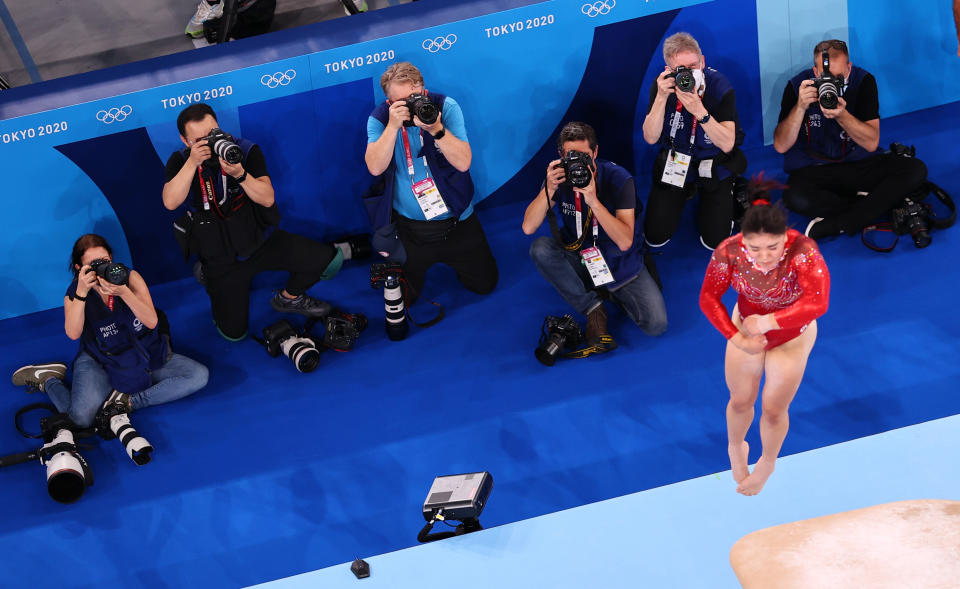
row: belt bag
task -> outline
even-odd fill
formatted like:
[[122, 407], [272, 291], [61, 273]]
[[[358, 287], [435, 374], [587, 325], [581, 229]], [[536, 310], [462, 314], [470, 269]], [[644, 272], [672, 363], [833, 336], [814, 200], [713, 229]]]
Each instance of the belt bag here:
[[413, 220], [400, 217], [397, 223], [401, 237], [414, 243], [423, 245], [437, 243], [441, 242], [446, 240], [454, 229], [458, 222], [457, 218], [451, 218], [439, 220], [425, 221]]

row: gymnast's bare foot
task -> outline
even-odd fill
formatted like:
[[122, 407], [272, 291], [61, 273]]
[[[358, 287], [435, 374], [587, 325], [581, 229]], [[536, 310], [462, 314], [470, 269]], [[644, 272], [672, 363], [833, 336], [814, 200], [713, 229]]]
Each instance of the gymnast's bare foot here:
[[774, 470], [775, 466], [775, 459], [769, 460], [762, 455], [754, 467], [751, 474], [742, 481], [737, 488], [737, 492], [747, 496], [757, 495], [760, 492]]
[[730, 459], [732, 475], [735, 481], [739, 484], [751, 474], [748, 467], [749, 446], [746, 441], [742, 441], [740, 444], [728, 444], [728, 454]]

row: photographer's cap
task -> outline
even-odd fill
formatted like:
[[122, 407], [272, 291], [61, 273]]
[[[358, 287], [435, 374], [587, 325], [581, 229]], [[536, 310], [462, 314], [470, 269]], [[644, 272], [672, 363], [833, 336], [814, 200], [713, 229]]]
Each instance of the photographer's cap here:
[[373, 233], [371, 237], [371, 246], [376, 251], [385, 259], [403, 264], [406, 260], [406, 253], [398, 234], [396, 224], [390, 223], [380, 228]]

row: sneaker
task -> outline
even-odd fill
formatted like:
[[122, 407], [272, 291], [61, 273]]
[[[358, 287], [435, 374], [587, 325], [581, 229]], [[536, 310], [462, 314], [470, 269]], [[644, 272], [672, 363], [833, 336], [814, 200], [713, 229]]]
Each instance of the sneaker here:
[[816, 240], [839, 236], [843, 231], [839, 229], [835, 229], [830, 221], [820, 217], [816, 217], [809, 222], [804, 233], [807, 237]]
[[349, 16], [349, 15], [361, 13], [368, 11], [368, 6], [366, 0], [341, 0], [341, 1], [345, 14]]
[[16, 386], [26, 386], [31, 393], [37, 391], [45, 392], [45, 385], [50, 378], [55, 378], [64, 379], [66, 375], [67, 367], [65, 363], [56, 362], [45, 364], [23, 366], [15, 371], [12, 376], [12, 383]]
[[198, 38], [203, 37], [203, 23], [205, 21], [222, 17], [223, 11], [223, 4], [219, 0], [214, 4], [207, 0], [200, 0], [195, 13], [188, 23], [185, 30], [185, 34], [193, 38]]
[[314, 298], [306, 294], [303, 294], [293, 299], [283, 296], [282, 291], [277, 291], [270, 301], [271, 307], [278, 312], [298, 314], [313, 318], [323, 318], [330, 314], [332, 310], [332, 306], [328, 303]]
[[128, 414], [133, 411], [130, 397], [127, 393], [122, 393], [113, 389], [105, 400], [100, 411], [104, 411], [112, 405], [116, 406], [117, 411], [113, 411], [114, 414]]

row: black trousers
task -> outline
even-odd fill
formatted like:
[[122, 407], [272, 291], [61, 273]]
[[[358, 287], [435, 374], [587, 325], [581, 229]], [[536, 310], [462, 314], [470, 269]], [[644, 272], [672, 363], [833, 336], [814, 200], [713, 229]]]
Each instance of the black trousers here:
[[277, 270], [290, 272], [285, 288], [290, 294], [301, 295], [321, 278], [324, 271], [333, 259], [336, 252], [334, 246], [276, 229], [252, 256], [246, 260], [218, 266], [205, 266], [206, 290], [210, 299], [213, 318], [217, 326], [223, 334], [232, 339], [240, 339], [247, 333], [250, 288], [253, 278], [260, 272]]
[[[811, 217], [822, 217], [832, 226], [849, 235], [854, 235], [890, 210], [911, 192], [919, 188], [926, 181], [927, 169], [923, 162], [917, 159], [889, 154], [882, 154], [858, 161], [810, 166], [795, 170], [789, 174], [788, 188], [784, 193], [784, 202], [790, 210]], [[857, 192], [867, 192], [867, 196], [858, 196]]]
[[[674, 234], [679, 224], [686, 201], [699, 194], [700, 199], [697, 215], [697, 227], [704, 244], [713, 249], [724, 239], [730, 235], [734, 213], [733, 196], [733, 176], [720, 181], [712, 178], [699, 178], [682, 188], [661, 182], [666, 157], [662, 152], [654, 166], [651, 189], [649, 194], [644, 222], [645, 239], [650, 245], [657, 246], [665, 244]], [[694, 170], [699, 165], [699, 160], [693, 160], [689, 169]]]
[[406, 304], [411, 305], [422, 291], [427, 270], [436, 263], [443, 263], [453, 268], [459, 280], [468, 290], [480, 294], [488, 294], [494, 290], [499, 277], [497, 265], [480, 222], [475, 213], [466, 219], [457, 222], [446, 236], [435, 241], [423, 238], [426, 231], [418, 231], [426, 222], [412, 222], [404, 218], [398, 219], [398, 230], [400, 239], [405, 249], [407, 257], [403, 270], [408, 286], [405, 296]]

